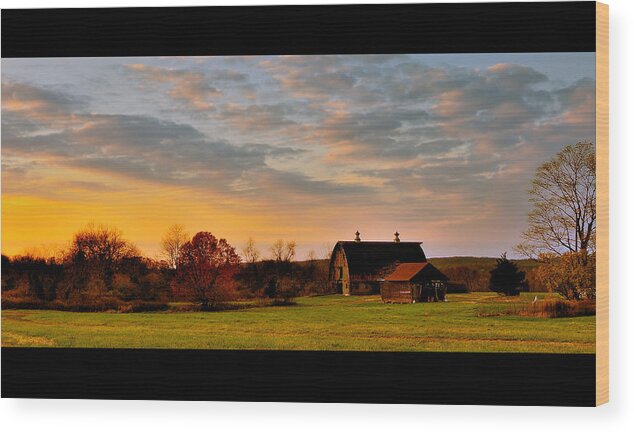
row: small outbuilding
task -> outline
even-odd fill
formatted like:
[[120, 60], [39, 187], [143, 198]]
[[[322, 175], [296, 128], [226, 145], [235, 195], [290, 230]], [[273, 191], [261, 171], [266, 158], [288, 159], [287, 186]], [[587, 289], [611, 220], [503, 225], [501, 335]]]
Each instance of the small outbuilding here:
[[429, 262], [416, 262], [412, 263], [401, 263], [397, 264], [393, 271], [386, 275], [384, 279], [381, 283], [381, 296], [384, 303], [407, 303], [444, 301], [446, 293], [446, 284], [449, 279]]

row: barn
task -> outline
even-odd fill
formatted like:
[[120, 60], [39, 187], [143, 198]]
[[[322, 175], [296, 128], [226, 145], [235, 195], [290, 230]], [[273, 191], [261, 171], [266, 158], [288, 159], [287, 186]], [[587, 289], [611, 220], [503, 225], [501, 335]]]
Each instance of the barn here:
[[[333, 250], [330, 261], [329, 278], [332, 291], [346, 295], [355, 295], [378, 294], [382, 292], [382, 285], [386, 282], [385, 278], [396, 271], [399, 265], [406, 263], [427, 263], [430, 267], [412, 279], [411, 284], [429, 284], [425, 279], [433, 276], [435, 281], [444, 283], [448, 278], [428, 263], [420, 242], [408, 242], [400, 241], [398, 232], [394, 233], [395, 237], [393, 241], [362, 241], [357, 230], [354, 241], [338, 241]], [[395, 286], [403, 281], [391, 281], [391, 285]]]

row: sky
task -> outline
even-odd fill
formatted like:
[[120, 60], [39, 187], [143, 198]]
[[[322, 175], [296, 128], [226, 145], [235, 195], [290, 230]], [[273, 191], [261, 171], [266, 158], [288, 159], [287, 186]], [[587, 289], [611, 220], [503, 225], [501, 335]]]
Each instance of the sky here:
[[180, 223], [192, 234], [204, 230], [226, 239], [239, 250], [251, 236], [264, 256], [275, 239], [296, 240], [300, 260], [312, 249], [323, 257], [337, 240], [352, 240], [357, 229], [363, 240], [392, 240], [397, 229], [403, 241], [421, 241], [427, 256], [495, 256], [512, 251], [526, 225], [530, 205], [527, 194], [534, 171], [566, 145], [595, 138], [595, 53], [453, 54], [389, 55], [2, 59], [2, 253], [13, 255], [37, 248], [66, 245], [74, 232], [92, 222], [115, 226], [147, 256], [160, 257], [160, 239], [171, 224]]

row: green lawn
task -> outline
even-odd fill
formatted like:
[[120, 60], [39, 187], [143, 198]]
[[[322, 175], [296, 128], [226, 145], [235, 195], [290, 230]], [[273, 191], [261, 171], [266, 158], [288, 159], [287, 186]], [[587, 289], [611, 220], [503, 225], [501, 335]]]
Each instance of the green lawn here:
[[[505, 307], [506, 300], [492, 293], [450, 294], [447, 302], [398, 305], [383, 304], [378, 296], [345, 297], [341, 296], [301, 297], [295, 306], [258, 307], [219, 312], [164, 312], [124, 314], [21, 310], [2, 310], [2, 346], [98, 347], [103, 348], [165, 348], [319, 350], [402, 351], [426, 351], [591, 353], [595, 351], [595, 317], [557, 318], [541, 318], [510, 316], [485, 316]], [[535, 295], [527, 293], [512, 301], [529, 302]]]

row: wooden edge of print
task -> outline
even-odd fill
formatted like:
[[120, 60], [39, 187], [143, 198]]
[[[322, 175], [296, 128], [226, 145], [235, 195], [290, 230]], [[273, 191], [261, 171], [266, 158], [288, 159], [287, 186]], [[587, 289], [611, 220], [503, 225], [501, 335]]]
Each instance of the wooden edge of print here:
[[596, 406], [607, 403], [609, 399], [609, 171], [609, 27], [609, 5], [596, 2], [596, 123], [597, 179], [597, 268], [596, 279], [597, 297], [596, 320]]

